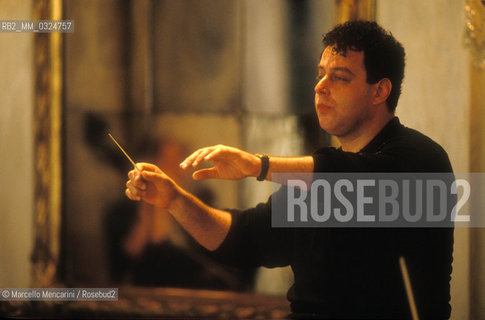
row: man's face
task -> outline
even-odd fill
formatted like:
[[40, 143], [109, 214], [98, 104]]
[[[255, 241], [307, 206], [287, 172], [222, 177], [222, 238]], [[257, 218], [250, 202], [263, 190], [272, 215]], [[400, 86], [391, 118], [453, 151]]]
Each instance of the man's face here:
[[331, 134], [341, 138], [350, 138], [357, 136], [361, 133], [362, 126], [369, 117], [369, 113], [372, 102], [372, 93], [373, 85], [366, 83], [366, 72], [363, 60], [365, 53], [348, 50], [344, 56], [334, 52], [333, 47], [327, 47], [322, 54], [320, 62], [318, 66], [318, 82], [315, 87], [315, 106], [321, 128]]

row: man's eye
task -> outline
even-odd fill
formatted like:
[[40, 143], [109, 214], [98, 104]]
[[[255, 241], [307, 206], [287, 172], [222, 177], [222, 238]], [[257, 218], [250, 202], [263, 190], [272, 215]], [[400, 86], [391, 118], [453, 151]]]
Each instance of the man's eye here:
[[333, 78], [333, 80], [344, 81], [342, 82], [347, 82], [350, 81], [346, 78], [335, 75], [331, 78]]

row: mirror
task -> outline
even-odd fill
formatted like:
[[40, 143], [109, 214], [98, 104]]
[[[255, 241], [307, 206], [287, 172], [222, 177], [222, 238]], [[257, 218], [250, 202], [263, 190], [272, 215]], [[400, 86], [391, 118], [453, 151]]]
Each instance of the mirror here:
[[[315, 1], [235, 1], [215, 0], [188, 1], [92, 2], [65, 1], [65, 13], [76, 21], [76, 32], [65, 36], [65, 121], [64, 246], [63, 266], [67, 283], [114, 284], [235, 290], [253, 290], [257, 271], [230, 270], [212, 261], [201, 249], [174, 221], [169, 214], [144, 204], [131, 202], [124, 195], [124, 184], [131, 165], [108, 137], [109, 131], [135, 160], [156, 163], [180, 184], [210, 204], [220, 208], [248, 207], [266, 199], [270, 190], [268, 185], [253, 187], [265, 191], [259, 200], [251, 191], [254, 182], [213, 181], [193, 182], [189, 174], [179, 169], [177, 164], [198, 148], [219, 143], [259, 152], [291, 155], [305, 152], [304, 138], [317, 132], [318, 125], [313, 115], [313, 75], [320, 51], [320, 35], [331, 20], [325, 17], [325, 5]], [[325, 138], [316, 136], [313, 143]]]
[[[57, 226], [47, 228], [48, 222], [37, 224], [37, 233], [44, 237], [33, 253], [41, 263], [35, 269], [37, 282], [45, 285], [60, 282], [69, 287], [122, 287], [126, 297], [135, 297], [141, 292], [155, 299], [165, 296], [188, 296], [222, 300], [220, 296], [189, 291], [205, 289], [244, 292], [241, 305], [264, 301], [274, 310], [288, 310], [284, 295], [291, 282], [289, 271], [238, 270], [216, 263], [164, 212], [143, 204], [128, 201], [124, 195], [124, 184], [131, 165], [108, 136], [109, 131], [136, 162], [155, 162], [184, 187], [208, 203], [220, 208], [247, 208], [267, 199], [271, 191], [271, 184], [252, 181], [192, 181], [191, 174], [180, 170], [177, 164], [197, 148], [220, 143], [242, 148], [249, 151], [281, 155], [301, 155], [328, 143], [328, 137], [320, 132], [313, 110], [313, 81], [321, 47], [321, 34], [331, 27], [333, 19], [333, 3], [314, 0], [297, 1], [155, 0], [127, 1], [63, 1], [63, 16], [75, 21], [75, 32], [63, 36], [63, 49], [57, 56], [62, 65], [62, 100], [62, 130], [52, 136], [62, 148], [62, 166], [56, 169], [57, 179], [63, 178], [59, 211], [51, 211], [51, 223], [59, 222]], [[277, 300], [254, 298], [258, 293], [278, 294]], [[54, 255], [42, 249], [50, 246]], [[45, 195], [39, 194], [36, 199], [46, 199]]]

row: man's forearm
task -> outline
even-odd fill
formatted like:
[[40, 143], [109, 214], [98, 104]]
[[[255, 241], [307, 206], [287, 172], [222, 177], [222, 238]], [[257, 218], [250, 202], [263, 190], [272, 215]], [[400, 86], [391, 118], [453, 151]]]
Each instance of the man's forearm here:
[[172, 200], [167, 209], [178, 222], [196, 241], [209, 250], [214, 250], [218, 248], [225, 238], [231, 225], [232, 218], [229, 212], [213, 208], [205, 204], [197, 198], [183, 189], [177, 186], [177, 196]]
[[[313, 172], [314, 166], [313, 157], [309, 156], [299, 157], [279, 157], [269, 156], [269, 167], [267, 177], [266, 175], [266, 180], [270, 180], [273, 181], [273, 173], [309, 173]], [[256, 178], [260, 172], [260, 167], [257, 171]], [[261, 166], [260, 162], [258, 166]], [[274, 182], [279, 182], [278, 180]]]

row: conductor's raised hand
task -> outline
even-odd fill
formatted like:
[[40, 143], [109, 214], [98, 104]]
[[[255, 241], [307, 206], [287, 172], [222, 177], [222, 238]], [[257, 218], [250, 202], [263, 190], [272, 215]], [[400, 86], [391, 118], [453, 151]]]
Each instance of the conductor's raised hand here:
[[137, 163], [136, 166], [140, 171], [134, 169], [134, 170], [129, 171], [128, 175], [129, 179], [126, 183], [126, 188], [125, 193], [130, 200], [142, 200], [162, 208], [167, 208], [177, 195], [177, 186], [174, 181], [155, 165], [147, 163]]
[[193, 180], [201, 180], [214, 178], [217, 179], [226, 179], [235, 180], [250, 176], [256, 176], [259, 174], [261, 163], [259, 158], [255, 155], [236, 148], [222, 145], [217, 145], [199, 149], [186, 158], [180, 165], [181, 169], [186, 169], [192, 166], [195, 168], [205, 161], [211, 161], [214, 165], [211, 167], [198, 170], [193, 173]]

